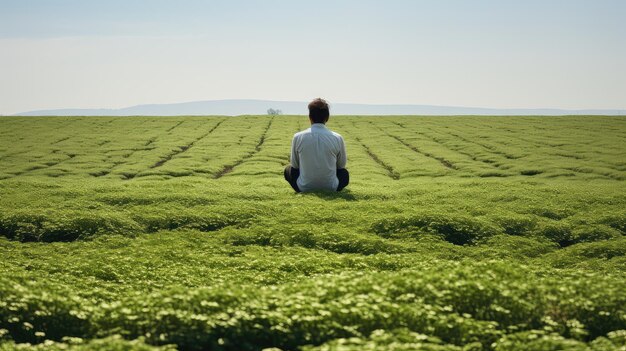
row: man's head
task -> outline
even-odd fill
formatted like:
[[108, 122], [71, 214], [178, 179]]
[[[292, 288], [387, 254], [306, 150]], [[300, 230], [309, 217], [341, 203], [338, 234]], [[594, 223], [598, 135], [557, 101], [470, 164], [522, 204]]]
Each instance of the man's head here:
[[328, 121], [329, 117], [329, 106], [325, 99], [317, 98], [312, 101], [308, 104], [309, 114], [309, 118], [312, 123], [324, 123], [324, 124]]

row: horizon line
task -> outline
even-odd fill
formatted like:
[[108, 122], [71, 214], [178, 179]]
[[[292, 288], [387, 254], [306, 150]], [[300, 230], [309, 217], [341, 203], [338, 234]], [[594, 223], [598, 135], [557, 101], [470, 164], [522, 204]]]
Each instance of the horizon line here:
[[[606, 111], [607, 112], [611, 111], [616, 112], [620, 115], [624, 115], [626, 108], [578, 108], [540, 107], [496, 107], [449, 105], [423, 104], [415, 103], [371, 103], [349, 102], [329, 102], [330, 106], [337, 105], [358, 105], [384, 107], [422, 107], [445, 108], [477, 109], [488, 110], [520, 110], [529, 111], [550, 110], [576, 112], [592, 110]], [[176, 102], [143, 103], [114, 108], [98, 107], [89, 107], [79, 108], [73, 107], [51, 108], [43, 108], [18, 112], [17, 113], [7, 114], [0, 113], [0, 116], [19, 116], [23, 114], [41, 112], [49, 112], [65, 110], [97, 110], [116, 111], [138, 107], [147, 106], [182, 105], [187, 104], [209, 102], [228, 102], [243, 101], [256, 102], [279, 103], [298, 103], [307, 104], [307, 101], [289, 100], [279, 100], [251, 98], [226, 98], [228, 99], [200, 100], [196, 100]], [[189, 114], [182, 114], [178, 116], [192, 116]], [[200, 114], [196, 116], [207, 115], [205, 114]], [[139, 115], [127, 115], [130, 116], [141, 116]], [[248, 114], [238, 114], [241, 115], [250, 115]]]

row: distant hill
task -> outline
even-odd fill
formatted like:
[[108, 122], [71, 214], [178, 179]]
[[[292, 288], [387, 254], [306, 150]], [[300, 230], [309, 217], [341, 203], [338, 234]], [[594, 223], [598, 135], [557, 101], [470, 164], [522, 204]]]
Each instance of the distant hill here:
[[[167, 104], [154, 104], [140, 105], [118, 109], [63, 109], [31, 111], [15, 114], [19, 116], [49, 116], [53, 115], [64, 116], [130, 116], [134, 115], [153, 116], [200, 115], [227, 115], [266, 114], [267, 110], [271, 108], [281, 110], [283, 114], [303, 115], [307, 114], [307, 102], [256, 100], [214, 100]], [[387, 105], [367, 104], [337, 103], [331, 105], [331, 113], [335, 115], [618, 115], [624, 112], [619, 110], [603, 110], [599, 109], [587, 110], [539, 109], [504, 109], [422, 105], [403, 105], [391, 104]]]

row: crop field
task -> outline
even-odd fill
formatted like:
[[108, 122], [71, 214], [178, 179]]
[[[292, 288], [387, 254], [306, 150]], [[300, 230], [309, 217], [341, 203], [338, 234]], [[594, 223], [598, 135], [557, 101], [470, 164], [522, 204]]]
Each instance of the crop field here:
[[626, 343], [626, 117], [581, 116], [557, 117], [506, 117], [332, 116], [327, 126], [345, 137], [351, 184], [341, 193], [295, 194], [283, 178], [293, 134], [309, 126], [305, 116], [208, 117], [0, 117], [0, 350], [258, 350], [345, 351], [356, 350], [501, 351], [526, 350], [625, 351]]

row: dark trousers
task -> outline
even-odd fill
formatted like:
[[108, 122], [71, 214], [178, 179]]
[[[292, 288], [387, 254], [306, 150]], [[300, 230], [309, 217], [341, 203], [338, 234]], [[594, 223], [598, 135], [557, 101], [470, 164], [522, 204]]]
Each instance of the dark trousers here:
[[[299, 169], [294, 168], [289, 165], [287, 165], [284, 170], [284, 175], [285, 179], [291, 186], [296, 192], [301, 192], [297, 185], [297, 180], [300, 174]], [[349, 173], [347, 169], [337, 169], [336, 174], [339, 181], [339, 185], [338, 186], [337, 191], [341, 191], [344, 188], [349, 184]]]

